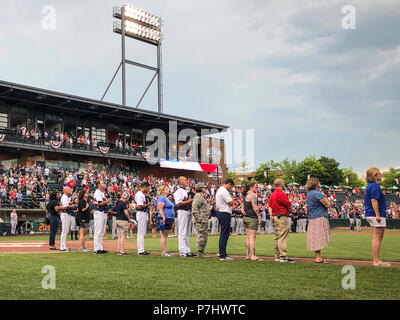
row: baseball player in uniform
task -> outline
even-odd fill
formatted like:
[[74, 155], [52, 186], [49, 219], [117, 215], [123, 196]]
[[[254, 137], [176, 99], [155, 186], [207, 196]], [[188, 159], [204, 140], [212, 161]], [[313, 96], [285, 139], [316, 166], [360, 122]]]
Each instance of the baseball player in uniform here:
[[89, 226], [89, 239], [93, 239], [94, 229], [94, 216], [93, 214], [94, 210], [94, 206], [91, 204], [90, 203], [89, 210], [90, 215]]
[[231, 235], [234, 235], [235, 233], [236, 220], [235, 213], [233, 211], [235, 210], [232, 210], [231, 218], [230, 223], [231, 231]]
[[146, 195], [149, 191], [151, 185], [147, 182], [143, 182], [141, 185], [140, 190], [136, 193], [135, 197], [135, 201], [137, 206], [136, 221], [137, 219], [137, 246], [139, 255], [149, 255], [149, 252], [145, 251], [144, 246], [144, 240], [146, 233], [147, 229], [147, 225], [149, 218], [149, 207], [150, 203], [147, 203], [146, 199]]
[[62, 229], [60, 245], [60, 251], [64, 251], [66, 252], [70, 251], [66, 246], [66, 239], [68, 234], [70, 230], [71, 222], [71, 217], [70, 213], [72, 209], [73, 211], [74, 206], [71, 202], [70, 198], [71, 190], [67, 185], [63, 189], [63, 195], [60, 200], [61, 204], [61, 211], [60, 218], [61, 216]]
[[361, 231], [361, 213], [359, 209], [357, 209], [355, 213], [356, 229], [357, 231]]
[[11, 235], [14, 235], [15, 237], [16, 233], [17, 221], [18, 217], [16, 211], [16, 209], [13, 209], [10, 215], [11, 225]]
[[105, 197], [105, 188], [106, 186], [103, 180], [97, 180], [97, 189], [94, 194], [93, 199], [93, 203], [95, 207], [94, 210], [94, 254], [105, 254], [109, 251], [104, 250], [102, 245], [103, 237], [105, 233], [107, 220], [107, 213], [109, 200]]
[[217, 235], [218, 233], [218, 225], [217, 212], [215, 204], [214, 204], [211, 210], [211, 219], [210, 217], [211, 224], [211, 235]]
[[175, 203], [178, 209], [177, 211], [178, 225], [178, 236], [179, 252], [181, 257], [192, 257], [197, 255], [191, 253], [189, 243], [189, 239], [191, 223], [191, 206], [193, 199], [189, 199], [187, 190], [185, 188], [187, 184], [187, 178], [182, 176], [178, 178], [178, 189], [175, 191], [174, 196]]

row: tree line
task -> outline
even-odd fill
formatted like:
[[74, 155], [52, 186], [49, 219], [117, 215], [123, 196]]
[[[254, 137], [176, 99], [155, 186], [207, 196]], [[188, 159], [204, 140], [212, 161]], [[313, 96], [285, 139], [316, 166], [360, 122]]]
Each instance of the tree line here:
[[[357, 174], [353, 171], [352, 167], [348, 168], [340, 168], [340, 163], [333, 158], [322, 156], [318, 159], [313, 155], [310, 155], [300, 162], [293, 160], [285, 159], [279, 162], [272, 160], [260, 164], [255, 173], [254, 179], [259, 183], [263, 183], [272, 184], [276, 178], [280, 178], [284, 180], [286, 184], [293, 183], [297, 183], [301, 185], [305, 185], [307, 181], [308, 177], [317, 177], [320, 181], [322, 185], [331, 186], [356, 188], [360, 188], [367, 185], [365, 179], [360, 179]], [[391, 168], [388, 172], [383, 172], [383, 181], [379, 183], [384, 189], [388, 189], [394, 187], [400, 188], [400, 172], [396, 172], [395, 168]], [[230, 171], [228, 177], [246, 176], [248, 164], [244, 159], [241, 164], [241, 168], [237, 171], [236, 175]]]

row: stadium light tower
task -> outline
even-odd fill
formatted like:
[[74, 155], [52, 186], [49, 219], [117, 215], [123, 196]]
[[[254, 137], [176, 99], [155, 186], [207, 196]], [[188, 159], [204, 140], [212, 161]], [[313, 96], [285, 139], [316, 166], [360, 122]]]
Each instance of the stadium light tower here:
[[[162, 85], [161, 62], [161, 47], [162, 39], [161, 26], [162, 22], [161, 18], [131, 5], [126, 4], [122, 7], [113, 7], [113, 17], [119, 20], [113, 22], [113, 32], [121, 34], [121, 49], [122, 59], [116, 71], [101, 100], [103, 100], [105, 96], [116, 76], [120, 68], [122, 67], [122, 106], [126, 107], [126, 64], [132, 65], [156, 72], [142, 95], [136, 106], [137, 109], [153, 82], [156, 76], [158, 80], [158, 112], [163, 112], [162, 97]], [[157, 68], [126, 59], [125, 46], [126, 37], [141, 41], [157, 47]]]

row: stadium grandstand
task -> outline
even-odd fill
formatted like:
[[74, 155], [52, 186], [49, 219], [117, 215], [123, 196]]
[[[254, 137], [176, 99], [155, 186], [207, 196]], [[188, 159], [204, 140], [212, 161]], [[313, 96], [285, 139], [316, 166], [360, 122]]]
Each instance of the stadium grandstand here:
[[[46, 179], [47, 191], [60, 190], [61, 186], [57, 178], [59, 169], [81, 172], [89, 170], [99, 171], [104, 170], [109, 173], [130, 172], [141, 178], [151, 176], [173, 178], [184, 174], [191, 177], [205, 181], [216, 181], [226, 176], [226, 169], [224, 153], [224, 140], [210, 137], [204, 133], [219, 133], [227, 130], [228, 126], [175, 116], [159, 112], [154, 112], [100, 101], [8, 82], [0, 81], [0, 163], [5, 168], [12, 168], [16, 166], [49, 168], [50, 172]], [[161, 129], [169, 140], [170, 123], [175, 123], [177, 134], [188, 128], [198, 134], [194, 141], [189, 137], [183, 141], [166, 141], [165, 154], [170, 155], [170, 147], [179, 155], [179, 160], [162, 159], [155, 164], [151, 164], [147, 161], [149, 156], [148, 147], [155, 141], [146, 141], [146, 134], [153, 129]], [[32, 201], [32, 194], [27, 194], [23, 187], [22, 202], [18, 207], [19, 221], [32, 220], [37, 217], [44, 218], [44, 209], [40, 207], [39, 192], [36, 207]], [[8, 189], [0, 210], [0, 219], [7, 221], [11, 206]], [[197, 154], [199, 159], [191, 157], [191, 153]], [[190, 144], [189, 150], [185, 144]]]

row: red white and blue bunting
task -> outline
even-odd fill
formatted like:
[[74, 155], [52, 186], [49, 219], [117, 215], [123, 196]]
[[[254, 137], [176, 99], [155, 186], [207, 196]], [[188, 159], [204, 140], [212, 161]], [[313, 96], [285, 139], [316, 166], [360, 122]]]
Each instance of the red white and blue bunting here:
[[106, 147], [98, 146], [98, 148], [101, 154], [104, 155], [105, 155], [109, 152], [110, 148], [111, 147]]
[[51, 139], [50, 143], [50, 147], [51, 146], [53, 150], [57, 150], [62, 146], [62, 142], [58, 141], [52, 141]]
[[4, 134], [0, 134], [0, 143], [4, 141], [6, 137], [6, 135]]
[[141, 153], [144, 160], [148, 160], [149, 159], [151, 155], [150, 152], [143, 152]]

